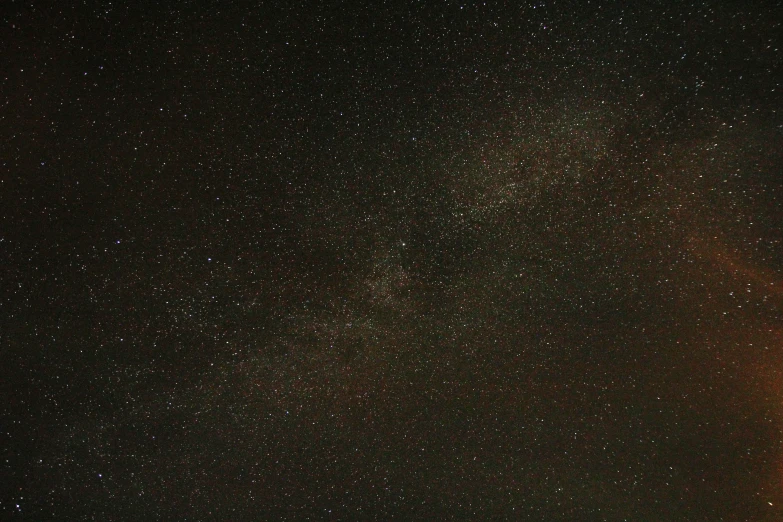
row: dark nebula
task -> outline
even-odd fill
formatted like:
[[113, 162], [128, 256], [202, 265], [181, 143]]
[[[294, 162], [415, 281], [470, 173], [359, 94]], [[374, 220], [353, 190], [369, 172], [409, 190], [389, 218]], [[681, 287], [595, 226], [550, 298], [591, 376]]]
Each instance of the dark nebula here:
[[2, 10], [0, 96], [0, 387], [0, 512], [4, 519], [51, 520], [782, 520], [783, 508], [783, 12], [778, 2], [540, 2], [504, 5], [445, 1], [327, 2], [36, 2], [7, 0]]

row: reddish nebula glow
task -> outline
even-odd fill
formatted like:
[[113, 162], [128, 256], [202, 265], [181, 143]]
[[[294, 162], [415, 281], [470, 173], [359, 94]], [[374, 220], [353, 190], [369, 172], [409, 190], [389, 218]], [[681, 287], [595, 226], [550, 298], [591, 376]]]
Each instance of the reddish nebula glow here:
[[775, 271], [750, 261], [741, 255], [738, 248], [734, 247], [714, 236], [710, 238], [693, 233], [688, 237], [687, 246], [696, 256], [706, 260], [713, 265], [715, 269], [723, 273], [729, 274], [739, 282], [748, 284], [777, 297], [783, 296], [783, 277]]

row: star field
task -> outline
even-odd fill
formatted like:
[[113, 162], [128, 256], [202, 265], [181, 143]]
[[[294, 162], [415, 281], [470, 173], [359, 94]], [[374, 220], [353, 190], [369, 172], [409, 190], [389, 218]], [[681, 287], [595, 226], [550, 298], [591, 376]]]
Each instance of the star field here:
[[102, 2], [49, 6], [12, 0], [2, 11], [0, 202], [0, 388], [0, 513], [9, 520], [779, 520], [783, 515], [783, 152], [781, 101], [783, 10], [774, 2], [534, 2], [506, 5], [443, 1], [122, 4]]

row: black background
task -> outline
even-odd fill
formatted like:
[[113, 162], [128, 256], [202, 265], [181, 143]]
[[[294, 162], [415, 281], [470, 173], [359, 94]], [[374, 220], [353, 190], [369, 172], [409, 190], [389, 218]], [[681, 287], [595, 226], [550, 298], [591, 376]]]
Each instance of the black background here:
[[516, 4], [437, 2], [129, 2], [37, 3], [8, 1], [2, 8], [0, 96], [0, 296], [2, 511], [8, 518], [125, 520], [406, 519], [647, 520], [780, 520], [783, 501], [783, 229], [781, 161], [781, 8], [774, 2], [543, 2]]

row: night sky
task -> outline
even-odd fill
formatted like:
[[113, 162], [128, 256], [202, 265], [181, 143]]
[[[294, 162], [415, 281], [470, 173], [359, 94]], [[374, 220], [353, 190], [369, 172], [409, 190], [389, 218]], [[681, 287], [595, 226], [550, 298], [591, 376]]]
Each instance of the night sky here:
[[778, 2], [511, 2], [507, 5], [447, 1], [325, 2], [37, 2], [5, 0], [0, 19], [0, 518], [38, 520], [642, 520], [783, 521], [783, 9]]

